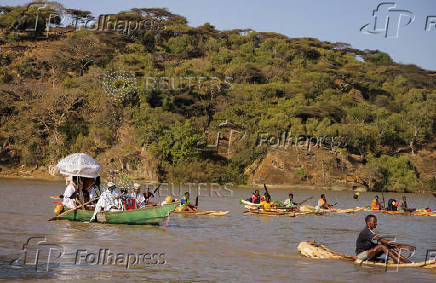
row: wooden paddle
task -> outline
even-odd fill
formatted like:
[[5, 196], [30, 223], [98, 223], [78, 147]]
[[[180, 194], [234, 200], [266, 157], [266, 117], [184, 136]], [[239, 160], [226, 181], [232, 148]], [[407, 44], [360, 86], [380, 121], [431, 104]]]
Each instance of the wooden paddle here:
[[60, 218], [72, 212], [77, 210], [78, 209], [83, 207], [88, 204], [89, 204], [99, 199], [101, 197], [98, 197], [96, 198], [76, 207], [58, 215], [49, 219], [48, 221], [59, 220], [63, 218]]
[[297, 205], [301, 205], [309, 200], [313, 199], [313, 196], [312, 196], [308, 198], [303, 200], [304, 201], [302, 201], [298, 203], [295, 204]]
[[266, 184], [264, 184], [264, 186], [265, 192], [269, 194]]
[[155, 194], [159, 189], [161, 185], [161, 183], [160, 183], [157, 188], [153, 191], [153, 194]]
[[415, 251], [416, 249], [416, 247], [411, 245], [405, 244], [396, 243], [398, 244], [398, 248], [401, 249], [402, 249], [410, 251]]

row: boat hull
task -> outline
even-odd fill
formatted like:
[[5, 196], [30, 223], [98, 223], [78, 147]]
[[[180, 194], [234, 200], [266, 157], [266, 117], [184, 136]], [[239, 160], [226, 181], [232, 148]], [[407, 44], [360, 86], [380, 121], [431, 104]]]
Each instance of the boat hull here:
[[354, 262], [356, 264], [365, 265], [369, 265], [387, 267], [409, 267], [432, 268], [436, 268], [436, 260], [434, 259], [428, 260], [423, 262], [419, 262], [398, 264], [394, 263], [390, 260], [386, 263], [382, 262], [366, 261], [359, 260], [357, 257], [345, 255], [331, 250], [324, 246], [316, 243], [314, 240], [310, 242], [300, 242], [297, 249], [301, 254], [307, 257], [315, 259], [334, 259], [350, 261]]
[[[145, 224], [152, 225], [158, 225], [169, 216], [172, 211], [177, 207], [178, 203], [173, 203], [160, 206], [153, 206], [140, 209], [129, 210], [125, 211], [103, 211], [97, 214], [97, 222], [111, 224], [130, 224], [141, 225]], [[66, 215], [60, 218], [72, 221], [89, 222], [95, 211], [90, 210], [80, 210], [80, 209]]]

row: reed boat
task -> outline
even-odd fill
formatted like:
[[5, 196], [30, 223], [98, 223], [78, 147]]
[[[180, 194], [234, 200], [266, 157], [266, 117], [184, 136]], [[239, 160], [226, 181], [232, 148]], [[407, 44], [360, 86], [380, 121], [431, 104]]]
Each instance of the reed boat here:
[[202, 211], [196, 210], [198, 211], [180, 211], [176, 209], [174, 212], [175, 214], [190, 215], [202, 215], [217, 216], [221, 216], [225, 215], [229, 213], [229, 211], [213, 211], [215, 210]]
[[399, 264], [394, 263], [391, 259], [386, 262], [382, 261], [383, 262], [365, 260], [363, 261], [354, 256], [349, 256], [344, 254], [338, 253], [314, 241], [306, 241], [304, 242], [300, 242], [297, 248], [298, 251], [304, 256], [315, 259], [332, 259], [350, 261], [356, 264], [365, 265], [379, 266], [384, 267], [395, 267], [393, 268], [402, 267], [411, 267], [432, 268], [436, 268], [436, 259], [419, 262]]

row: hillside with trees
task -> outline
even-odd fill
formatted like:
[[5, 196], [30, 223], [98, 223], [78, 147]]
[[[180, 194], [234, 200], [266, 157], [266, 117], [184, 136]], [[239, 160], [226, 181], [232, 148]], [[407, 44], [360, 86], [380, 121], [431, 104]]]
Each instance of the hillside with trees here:
[[[103, 31], [84, 27], [87, 22], [100, 20], [87, 11], [67, 9], [53, 1], [47, 7], [39, 10], [37, 5], [0, 8], [0, 163], [3, 173], [38, 170], [46, 170], [64, 156], [74, 152], [84, 152], [96, 157], [102, 166], [105, 175], [125, 175], [147, 180], [181, 182], [256, 183], [252, 177], [263, 162], [271, 162], [267, 155], [277, 149], [276, 142], [282, 136], [295, 142], [280, 150], [291, 151], [297, 145], [317, 145], [314, 155], [330, 154], [339, 160], [354, 160], [357, 170], [342, 175], [354, 176], [352, 181], [373, 190], [408, 191], [436, 190], [436, 73], [414, 66], [395, 63], [388, 54], [375, 50], [358, 50], [345, 43], [322, 42], [314, 38], [290, 38], [281, 34], [241, 30], [220, 31], [208, 23], [198, 27], [191, 27], [184, 17], [163, 9], [134, 9], [111, 15], [112, 24]], [[307, 167], [308, 160], [287, 170], [299, 183], [317, 185]], [[126, 32], [125, 22], [142, 23], [142, 28], [134, 32]], [[66, 19], [72, 19], [67, 26], [61, 22]]]

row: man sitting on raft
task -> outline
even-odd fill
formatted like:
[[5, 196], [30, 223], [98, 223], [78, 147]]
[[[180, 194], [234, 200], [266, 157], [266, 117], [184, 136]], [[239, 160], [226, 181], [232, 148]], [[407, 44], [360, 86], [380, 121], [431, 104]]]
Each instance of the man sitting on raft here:
[[315, 206], [316, 210], [325, 209], [330, 209], [334, 206], [333, 205], [329, 205], [327, 202], [326, 198], [324, 194], [321, 194], [321, 198], [319, 199], [316, 208]]
[[255, 190], [250, 200], [251, 202], [252, 203], [259, 204], [260, 202], [261, 197], [259, 191], [260, 190]]
[[272, 203], [271, 198], [269, 194], [267, 193], [265, 193], [265, 201], [264, 199], [261, 203], [260, 201], [260, 206], [266, 211], [270, 211], [272, 206], [273, 207], [275, 206], [273, 202]]
[[371, 205], [371, 209], [375, 211], [377, 210], [381, 210], [382, 207], [378, 197], [378, 195], [376, 195], [374, 199], [372, 201]]
[[402, 203], [401, 201], [400, 207], [403, 211], [404, 212], [413, 212], [417, 210], [414, 208], [408, 208], [407, 201], [406, 202], [406, 198], [404, 195], [402, 198]]
[[283, 203], [284, 206], [288, 208], [291, 208], [293, 212], [294, 211], [299, 211], [298, 207], [296, 207], [300, 204], [298, 202], [297, 204], [294, 200], [293, 195], [291, 192], [288, 197], [288, 199], [286, 199]]
[[365, 217], [366, 227], [360, 232], [356, 242], [356, 249], [355, 251], [358, 259], [363, 260], [370, 260], [375, 259], [383, 254], [385, 254], [389, 257], [393, 259], [395, 263], [410, 263], [410, 261], [405, 258], [398, 253], [395, 249], [400, 249], [399, 244], [394, 242], [389, 241], [378, 236], [371, 230], [377, 227], [377, 221], [376, 216], [372, 215], [368, 215]]
[[184, 196], [184, 197], [181, 198], [180, 205], [180, 211], [197, 211], [197, 208], [193, 205], [191, 205], [190, 200], [190, 196], [189, 192], [186, 192]]

